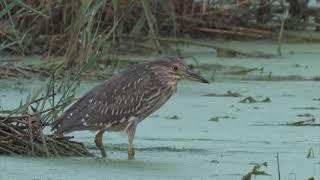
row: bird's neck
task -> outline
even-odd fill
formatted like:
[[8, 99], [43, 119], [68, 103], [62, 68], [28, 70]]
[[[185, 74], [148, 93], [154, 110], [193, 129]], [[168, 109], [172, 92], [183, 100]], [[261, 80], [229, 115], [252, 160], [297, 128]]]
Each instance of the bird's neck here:
[[168, 81], [167, 83], [167, 87], [172, 90], [173, 93], [175, 93], [177, 88], [177, 81]]
[[162, 78], [157, 78], [165, 88], [166, 89], [170, 90], [174, 93], [176, 90], [177, 86], [177, 82], [178, 80], [177, 79], [172, 77], [172, 76], [163, 75], [159, 75], [156, 77], [160, 77]]
[[169, 81], [168, 80], [167, 85], [171, 87], [176, 88], [177, 84], [177, 81]]

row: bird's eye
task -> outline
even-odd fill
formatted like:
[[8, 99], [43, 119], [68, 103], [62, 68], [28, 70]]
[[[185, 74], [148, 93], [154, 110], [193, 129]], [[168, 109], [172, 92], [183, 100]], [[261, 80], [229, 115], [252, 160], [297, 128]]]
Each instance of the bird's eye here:
[[178, 71], [178, 67], [176, 66], [174, 66], [172, 67], [173, 71]]

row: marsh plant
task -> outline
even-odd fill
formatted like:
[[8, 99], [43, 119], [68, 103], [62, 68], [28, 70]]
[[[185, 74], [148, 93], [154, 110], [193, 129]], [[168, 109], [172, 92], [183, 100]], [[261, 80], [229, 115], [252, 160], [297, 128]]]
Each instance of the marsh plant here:
[[[163, 22], [174, 22], [174, 5], [172, 1], [155, 1], [157, 0], [149, 1], [143, 0], [139, 1], [127, 0], [101, 0], [97, 1], [85, 0], [55, 0], [51, 1], [41, 0], [24, 1], [18, 0], [1, 0], [0, 3], [0, 51], [21, 54], [40, 54], [47, 53], [47, 55], [65, 55], [67, 64], [77, 63], [82, 64], [86, 63], [90, 57], [95, 55], [100, 51], [118, 43], [121, 36], [125, 34], [131, 36], [148, 35], [155, 46], [159, 48], [159, 44], [155, 37], [159, 30], [155, 12], [160, 13], [167, 18]], [[175, 23], [173, 23], [171, 28], [170, 32], [175, 32]]]

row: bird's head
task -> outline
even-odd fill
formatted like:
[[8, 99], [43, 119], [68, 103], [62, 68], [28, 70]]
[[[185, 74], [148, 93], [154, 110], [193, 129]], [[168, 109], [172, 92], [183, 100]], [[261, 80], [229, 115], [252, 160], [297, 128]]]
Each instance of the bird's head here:
[[177, 57], [163, 57], [152, 62], [151, 68], [155, 70], [158, 74], [166, 77], [172, 80], [180, 80], [184, 79], [201, 82], [204, 83], [209, 83], [209, 81], [203, 77], [196, 73], [192, 71], [192, 68], [181, 59]]

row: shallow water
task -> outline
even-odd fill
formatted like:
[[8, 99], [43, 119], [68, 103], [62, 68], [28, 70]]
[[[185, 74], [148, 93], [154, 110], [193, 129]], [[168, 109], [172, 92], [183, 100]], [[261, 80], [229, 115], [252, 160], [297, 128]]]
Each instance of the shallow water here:
[[[273, 81], [235, 80], [224, 78], [208, 85], [191, 82], [181, 82], [176, 95], [171, 98], [168, 103], [139, 125], [134, 143], [136, 148], [135, 160], [128, 161], [126, 151], [127, 136], [123, 133], [106, 133], [104, 139], [108, 152], [108, 160], [102, 160], [98, 158], [35, 158], [16, 156], [0, 156], [0, 179], [95, 179], [207, 179], [228, 180], [239, 179], [251, 170], [256, 163], [267, 162], [268, 167], [263, 169], [272, 176], [257, 176], [256, 179], [266, 180], [277, 179], [277, 172], [276, 153], [279, 152], [281, 179], [285, 180], [298, 179], [306, 179], [312, 176], [320, 179], [320, 140], [319, 127], [304, 126], [300, 127], [284, 126], [285, 123], [308, 119], [296, 115], [307, 113], [314, 115], [318, 122], [320, 118], [319, 110], [302, 109], [306, 107], [320, 107], [320, 101], [312, 100], [319, 97], [320, 83], [316, 81]], [[290, 45], [284, 47], [287, 53], [280, 59], [256, 59], [238, 58], [226, 59], [216, 58], [211, 50], [205, 48], [194, 50], [190, 47], [184, 49], [203, 63], [216, 63], [254, 67], [262, 66], [277, 74], [285, 76], [287, 75], [318, 76], [320, 67], [318, 45]], [[44, 82], [25, 80], [1, 80], [0, 99], [0, 106], [5, 109], [12, 108], [18, 105], [21, 97], [25, 97], [29, 91], [40, 86]], [[82, 141], [98, 156], [98, 152], [94, 145], [92, 132], [85, 131], [72, 133], [78, 141]], [[271, 99], [271, 103], [257, 103], [247, 104], [238, 102], [248, 95], [260, 100], [266, 97]], [[224, 94], [229, 90], [240, 93], [244, 97], [208, 97], [203, 95], [211, 93]], [[78, 92], [79, 96], [98, 82], [83, 82]], [[314, 148], [315, 158], [307, 158], [309, 148]], [[229, 116], [233, 118], [221, 118], [216, 122], [208, 120], [218, 116]], [[307, 65], [311, 68], [296, 68], [294, 64]], [[268, 43], [260, 46], [265, 46], [272, 51], [274, 45]], [[256, 43], [247, 43], [247, 48], [253, 48]], [[174, 114], [179, 119], [170, 119]]]

